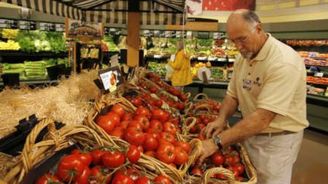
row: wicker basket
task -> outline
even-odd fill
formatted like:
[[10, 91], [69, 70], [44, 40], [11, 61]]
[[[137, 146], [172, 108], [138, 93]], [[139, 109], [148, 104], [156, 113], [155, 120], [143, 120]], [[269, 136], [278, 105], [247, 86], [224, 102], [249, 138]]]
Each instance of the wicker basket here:
[[[53, 155], [58, 151], [70, 146], [72, 142], [81, 144], [86, 147], [110, 147], [111, 149], [124, 150], [128, 148], [123, 146], [129, 146], [123, 142], [112, 137], [99, 136], [96, 131], [84, 125], [72, 126], [66, 126], [57, 131], [54, 128], [54, 121], [48, 119], [44, 119], [33, 129], [31, 133], [28, 137], [25, 144], [21, 155], [16, 165], [6, 174], [3, 181], [12, 184], [20, 183], [31, 169], [35, 167], [42, 161], [49, 158]], [[177, 181], [177, 178], [171, 174], [174, 170], [171, 173], [161, 169], [161, 167], [157, 165], [157, 163], [150, 162], [150, 160], [143, 155], [134, 166], [138, 168], [152, 178], [159, 174], [165, 175], [169, 177], [171, 181]], [[50, 132], [41, 142], [35, 143], [36, 138], [44, 127], [49, 127]]]
[[[232, 183], [237, 184], [256, 184], [257, 182], [257, 176], [256, 171], [254, 167], [250, 161], [248, 154], [244, 147], [239, 143], [235, 145], [237, 145], [239, 149], [239, 153], [241, 157], [241, 161], [245, 167], [245, 171], [247, 176], [248, 176], [248, 180], [246, 181], [237, 181], [234, 176], [232, 172], [232, 171], [222, 167], [214, 167], [207, 170], [205, 172], [202, 177], [199, 177], [190, 175], [186, 175], [186, 183], [191, 184], [200, 184], [198, 183], [207, 184], [211, 183], [220, 184], [228, 184]], [[222, 180], [216, 179], [211, 176], [218, 174], [224, 175], [227, 179], [226, 180]]]
[[[162, 162], [157, 159], [144, 154], [142, 154], [142, 160], [137, 163], [140, 164], [144, 167], [150, 170], [154, 169], [163, 171], [177, 182], [182, 182], [184, 176], [187, 172], [189, 168], [199, 156], [201, 151], [201, 141], [197, 139], [189, 141], [192, 147], [192, 151], [190, 155], [187, 163], [182, 165], [177, 169], [169, 165]], [[96, 103], [96, 108], [89, 114], [85, 124], [95, 130], [96, 132], [107, 140], [108, 139], [113, 140], [117, 145], [122, 146], [127, 146], [130, 144], [125, 141], [116, 137], [111, 136], [107, 134], [104, 130], [95, 123], [94, 120], [101, 111], [104, 108], [115, 103], [121, 103], [119, 104], [129, 103], [128, 101], [123, 99], [115, 98], [117, 100], [111, 99], [108, 97], [104, 97], [101, 99], [107, 99], [100, 102]], [[185, 141], [185, 137], [182, 135], [177, 135], [177, 138]], [[132, 111], [135, 109], [126, 109]], [[128, 105], [124, 105], [125, 107]]]

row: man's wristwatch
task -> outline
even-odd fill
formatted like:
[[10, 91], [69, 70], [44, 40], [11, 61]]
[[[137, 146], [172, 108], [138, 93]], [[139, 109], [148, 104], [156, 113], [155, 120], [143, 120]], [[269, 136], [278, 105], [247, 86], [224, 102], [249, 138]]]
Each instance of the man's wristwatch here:
[[214, 142], [220, 150], [221, 149], [223, 148], [223, 147], [221, 143], [221, 138], [217, 135], [215, 136], [212, 137], [212, 138]]

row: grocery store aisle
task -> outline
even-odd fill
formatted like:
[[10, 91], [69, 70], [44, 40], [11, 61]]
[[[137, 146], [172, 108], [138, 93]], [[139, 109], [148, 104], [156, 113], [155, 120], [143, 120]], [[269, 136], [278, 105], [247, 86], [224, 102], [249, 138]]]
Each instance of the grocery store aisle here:
[[313, 131], [309, 130], [305, 130], [304, 137], [301, 149], [297, 160], [294, 166], [292, 181], [292, 184], [319, 184], [328, 183], [328, 135], [323, 134]]

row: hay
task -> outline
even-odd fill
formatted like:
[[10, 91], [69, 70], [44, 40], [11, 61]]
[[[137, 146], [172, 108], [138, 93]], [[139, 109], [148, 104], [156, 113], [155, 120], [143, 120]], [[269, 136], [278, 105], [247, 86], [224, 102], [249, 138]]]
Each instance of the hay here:
[[24, 87], [19, 90], [7, 89], [3, 90], [0, 94], [0, 138], [13, 132], [19, 120], [23, 119], [35, 113], [39, 119], [47, 117], [68, 124], [81, 124], [83, 120], [86, 116], [89, 109], [92, 108], [92, 101], [96, 100], [100, 95], [100, 91], [94, 83], [93, 80], [97, 78], [97, 70], [88, 71], [84, 71], [78, 75], [73, 75], [68, 79], [61, 79], [58, 85], [44, 88], [38, 88], [32, 89]]

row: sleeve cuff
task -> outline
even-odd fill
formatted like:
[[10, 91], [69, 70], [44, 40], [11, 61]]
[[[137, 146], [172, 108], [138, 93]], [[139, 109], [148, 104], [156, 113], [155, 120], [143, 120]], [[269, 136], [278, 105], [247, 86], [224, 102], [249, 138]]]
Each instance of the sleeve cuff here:
[[261, 108], [266, 110], [271, 111], [280, 115], [285, 116], [287, 115], [287, 110], [285, 110], [285, 111], [279, 108], [272, 105], [264, 104], [260, 104], [256, 106], [258, 107], [256, 108]]

